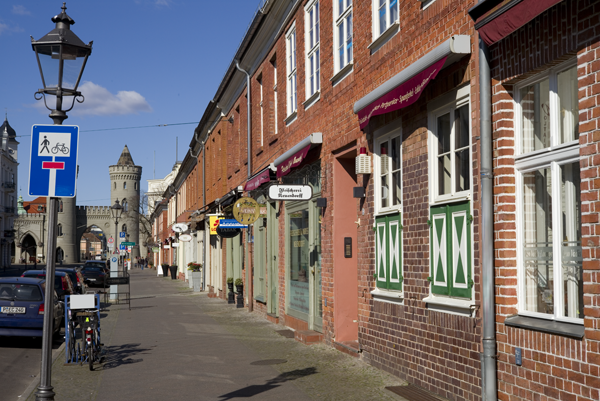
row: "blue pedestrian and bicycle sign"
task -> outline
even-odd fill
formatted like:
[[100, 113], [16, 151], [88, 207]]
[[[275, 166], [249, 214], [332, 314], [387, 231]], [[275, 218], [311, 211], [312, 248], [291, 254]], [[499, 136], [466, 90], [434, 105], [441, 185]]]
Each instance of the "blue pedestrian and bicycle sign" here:
[[76, 188], [79, 128], [78, 126], [53, 125], [34, 125], [32, 129], [29, 179], [29, 196], [63, 197], [76, 197]]

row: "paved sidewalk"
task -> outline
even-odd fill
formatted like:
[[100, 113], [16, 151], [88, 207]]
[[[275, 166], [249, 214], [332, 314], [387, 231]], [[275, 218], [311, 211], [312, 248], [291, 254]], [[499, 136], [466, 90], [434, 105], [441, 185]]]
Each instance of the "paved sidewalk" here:
[[[205, 293], [193, 293], [183, 281], [157, 278], [153, 270], [131, 270], [132, 311], [125, 305], [112, 305], [102, 319], [102, 340], [107, 351], [105, 362], [91, 373], [86, 366], [64, 365], [64, 353], [53, 364], [52, 381], [57, 400], [94, 400], [98, 401], [129, 400], [284, 400], [288, 401], [303, 400], [402, 400], [389, 392], [383, 387], [406, 384], [400, 380], [332, 348], [322, 345], [307, 346], [280, 335], [275, 331], [285, 329], [220, 300], [208, 298]], [[26, 400], [35, 400], [32, 393]]]

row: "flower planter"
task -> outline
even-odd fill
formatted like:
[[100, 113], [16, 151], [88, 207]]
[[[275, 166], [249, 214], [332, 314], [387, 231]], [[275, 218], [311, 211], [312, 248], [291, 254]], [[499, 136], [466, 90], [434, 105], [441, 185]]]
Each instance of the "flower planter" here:
[[236, 285], [236, 289], [237, 293], [236, 302], [237, 300], [236, 307], [238, 308], [242, 308], [244, 307], [243, 290], [243, 285]]
[[193, 291], [196, 292], [200, 292], [202, 287], [202, 272], [200, 271], [192, 271], [190, 276], [190, 280], [193, 281]]
[[162, 265], [163, 277], [168, 277], [169, 273], [169, 266], [167, 265]]
[[228, 304], [233, 304], [236, 302], [235, 299], [235, 295], [233, 291], [233, 283], [227, 283], [228, 289], [229, 290], [228, 295]]

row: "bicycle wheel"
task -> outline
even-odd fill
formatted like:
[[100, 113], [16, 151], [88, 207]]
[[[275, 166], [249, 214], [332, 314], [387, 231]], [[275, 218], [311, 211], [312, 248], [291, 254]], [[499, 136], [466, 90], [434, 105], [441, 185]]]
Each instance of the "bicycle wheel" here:
[[61, 150], [63, 154], [67, 154], [69, 153], [69, 149], [65, 146], [63, 146]]
[[88, 347], [88, 358], [89, 370], [92, 371], [94, 370], [93, 367], [94, 346], [93, 344], [89, 346]]
[[68, 362], [71, 363], [75, 362], [77, 360], [76, 356], [75, 343], [75, 330], [74, 325], [72, 321], [67, 322], [68, 329], [67, 330], [68, 339], [67, 348]]
[[56, 154], [58, 151], [58, 147], [56, 146], [51, 149], [52, 154]]

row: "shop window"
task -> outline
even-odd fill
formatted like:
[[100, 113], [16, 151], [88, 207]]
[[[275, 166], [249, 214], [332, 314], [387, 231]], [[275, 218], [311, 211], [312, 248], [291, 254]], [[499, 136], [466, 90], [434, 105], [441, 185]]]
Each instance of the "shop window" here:
[[287, 69], [287, 110], [288, 118], [296, 114], [297, 108], [297, 75], [296, 52], [296, 35], [295, 22], [286, 35], [286, 47]]
[[519, 314], [581, 323], [584, 316], [582, 262], [581, 182], [580, 178], [577, 81], [577, 70], [574, 60], [547, 71], [517, 86], [515, 92], [515, 114], [519, 148], [515, 162], [517, 181], [518, 245], [518, 296]]
[[320, 59], [319, 4], [319, 0], [312, 0], [305, 7], [305, 32], [306, 61], [305, 59], [306, 71], [306, 99], [309, 99], [320, 91]]
[[353, 13], [352, 0], [334, 0], [335, 15], [334, 20], [334, 72], [336, 73], [342, 70], [352, 62], [353, 58]]
[[[470, 86], [465, 86], [439, 99], [433, 100], [428, 106], [430, 110], [428, 124], [430, 132], [430, 191], [432, 199], [429, 223], [430, 229], [430, 271], [431, 295], [442, 296], [466, 300], [471, 299], [473, 286], [472, 271], [472, 247], [471, 182], [472, 178], [471, 161], [471, 141], [469, 99]], [[436, 303], [429, 297], [428, 302]]]
[[379, 289], [402, 290], [403, 275], [402, 268], [402, 158], [402, 139], [400, 125], [400, 120], [390, 133], [388, 128], [383, 128], [383, 136], [379, 131], [375, 133], [376, 138], [374, 142], [375, 146], [374, 158], [376, 214], [375, 218], [376, 264], [375, 268], [376, 284]]

